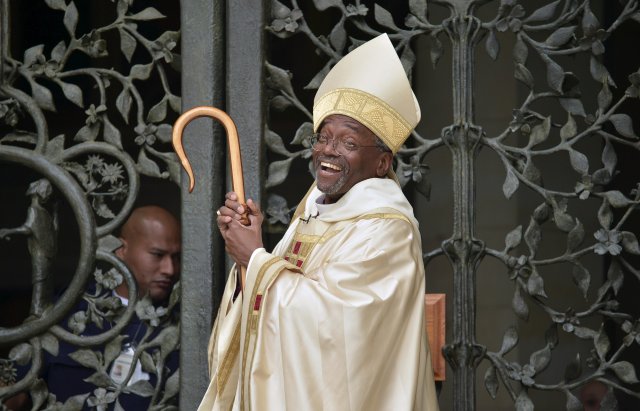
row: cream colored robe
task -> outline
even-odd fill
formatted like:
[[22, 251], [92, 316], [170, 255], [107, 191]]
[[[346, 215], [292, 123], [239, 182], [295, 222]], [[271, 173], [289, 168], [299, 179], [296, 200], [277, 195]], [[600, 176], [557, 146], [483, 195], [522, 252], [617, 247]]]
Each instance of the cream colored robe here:
[[424, 320], [424, 273], [418, 225], [410, 205], [395, 182], [389, 179], [369, 179], [357, 184], [335, 204], [325, 205], [315, 203], [321, 193], [315, 188], [307, 198], [302, 218], [296, 218], [271, 254], [262, 249], [254, 251], [248, 267], [244, 292], [233, 301], [236, 280], [235, 269], [230, 275], [212, 333], [209, 351], [211, 382], [198, 410], [290, 410], [365, 411], [438, 410]]

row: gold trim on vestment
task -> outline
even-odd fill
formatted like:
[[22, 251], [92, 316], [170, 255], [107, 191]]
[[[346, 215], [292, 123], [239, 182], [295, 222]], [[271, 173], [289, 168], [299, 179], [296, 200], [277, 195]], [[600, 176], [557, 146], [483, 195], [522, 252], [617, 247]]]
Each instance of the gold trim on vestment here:
[[221, 396], [231, 372], [234, 366], [240, 347], [241, 315], [236, 324], [230, 347], [225, 354], [218, 372], [217, 385], [218, 395]]
[[[274, 257], [262, 266], [257, 274], [249, 303], [249, 310], [252, 311], [252, 307], [254, 306], [258, 290], [263, 277], [266, 272], [269, 268], [280, 260], [283, 260], [279, 257]], [[245, 330], [245, 338], [243, 352], [243, 356], [241, 380], [241, 398], [240, 409], [244, 411], [244, 401], [245, 381], [247, 357], [251, 336], [252, 334], [250, 329]], [[248, 408], [250, 410], [250, 403]]]

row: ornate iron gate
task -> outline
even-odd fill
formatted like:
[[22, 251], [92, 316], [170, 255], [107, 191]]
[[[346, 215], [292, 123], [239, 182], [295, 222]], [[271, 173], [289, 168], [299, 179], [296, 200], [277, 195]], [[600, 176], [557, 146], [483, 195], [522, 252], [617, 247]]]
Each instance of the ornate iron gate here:
[[[425, 251], [425, 263], [430, 277], [435, 263], [445, 258], [451, 267], [449, 340], [444, 352], [452, 371], [446, 382], [453, 395], [440, 401], [456, 410], [476, 409], [478, 369], [490, 397], [505, 395], [511, 407], [521, 411], [546, 403], [541, 393], [570, 410], [580, 410], [579, 388], [595, 379], [630, 397], [638, 397], [637, 367], [640, 321], [618, 301], [624, 287], [638, 287], [640, 271], [636, 255], [640, 253], [632, 219], [640, 201], [640, 188], [618, 182], [628, 170], [617, 165], [620, 152], [640, 149], [628, 103], [639, 95], [640, 71], [614, 79], [605, 66], [605, 46], [618, 28], [640, 21], [638, 0], [621, 1], [619, 6], [608, 5], [609, 17], [603, 20], [602, 2], [577, 0], [527, 2], [514, 0], [304, 1], [193, 1], [181, 3], [182, 108], [209, 104], [225, 108], [236, 121], [243, 146], [248, 197], [264, 201], [268, 240], [275, 240], [311, 179], [308, 169], [312, 95], [331, 66], [355, 46], [383, 31], [390, 35], [408, 73], [419, 84], [429, 73], [421, 63], [443, 64], [441, 57], [450, 55], [452, 118], [438, 136], [419, 128], [397, 157], [396, 172], [415, 204], [424, 204], [420, 197], [429, 194], [436, 156], [451, 158], [452, 190], [434, 189], [433, 196], [452, 196], [449, 238]], [[11, 359], [38, 367], [38, 351], [54, 351], [57, 339], [75, 339], [53, 326], [70, 310], [96, 260], [116, 267], [131, 284], [131, 274], [113, 258], [114, 230], [131, 208], [138, 193], [138, 174], [178, 180], [178, 168], [165, 145], [167, 126], [179, 105], [175, 84], [165, 79], [176, 59], [176, 34], [170, 31], [151, 39], [142, 29], [162, 13], [127, 0], [104, 4], [114, 18], [85, 31], [77, 29], [83, 13], [77, 1], [43, 0], [61, 18], [64, 29], [57, 45], [23, 44], [23, 60], [12, 57], [9, 0], [2, 0], [0, 118], [0, 162], [25, 166], [53, 183], [77, 221], [80, 243], [77, 273], [60, 303], [43, 317], [49, 298], [45, 289], [35, 293], [31, 311], [36, 319], [16, 328], [0, 328], [0, 348], [11, 348]], [[224, 141], [219, 127], [201, 119], [187, 129], [186, 147], [201, 182], [193, 195], [182, 189], [183, 263], [181, 323], [181, 367], [180, 408], [194, 409], [207, 385], [206, 342], [225, 276], [222, 246], [215, 229], [213, 211], [224, 193]], [[504, 169], [498, 185], [506, 199], [523, 201], [522, 213], [504, 233], [504, 248], [477, 234], [478, 157], [482, 148]], [[491, 131], [476, 119], [478, 51], [509, 65], [523, 95], [514, 102], [512, 117]], [[480, 266], [489, 259], [500, 264], [505, 277], [495, 287], [509, 294], [516, 325], [496, 324], [502, 342], [493, 348], [476, 328]], [[65, 124], [57, 138], [50, 110], [67, 100], [87, 112], [76, 127]], [[123, 70], [99, 67], [94, 62], [70, 69], [69, 57], [79, 52], [96, 59], [107, 50], [126, 58]], [[32, 376], [0, 390], [0, 398], [30, 386], [39, 394], [43, 389]], [[569, 278], [581, 301], [553, 293], [557, 277]], [[169, 409], [178, 381], [169, 377], [164, 395], [153, 393], [161, 409]], [[92, 396], [92, 404], [114, 402], [116, 390], [108, 384]], [[547, 330], [534, 339], [527, 319]], [[428, 227], [433, 217], [416, 207], [421, 222]], [[614, 409], [613, 396], [608, 396], [603, 409]], [[12, 380], [6, 360], [2, 376]], [[115, 201], [105, 202], [98, 192], [107, 193]], [[86, 186], [99, 179], [103, 188]], [[549, 179], [560, 171], [566, 179]], [[418, 98], [433, 98], [417, 89]], [[130, 307], [120, 321], [125, 322], [132, 311]]]

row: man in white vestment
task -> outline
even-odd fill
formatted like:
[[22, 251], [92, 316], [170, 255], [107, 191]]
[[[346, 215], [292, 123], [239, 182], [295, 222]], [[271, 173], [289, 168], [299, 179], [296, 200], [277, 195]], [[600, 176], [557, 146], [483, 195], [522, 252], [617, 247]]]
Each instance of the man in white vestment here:
[[[241, 206], [235, 193], [228, 193], [216, 219], [228, 252], [236, 263], [229, 277], [213, 330], [209, 350], [211, 382], [198, 410], [288, 410], [367, 411], [438, 410], [424, 317], [425, 280], [418, 224], [392, 170], [393, 157], [420, 119], [420, 110], [405, 73], [386, 33], [364, 44], [345, 56], [327, 75], [315, 96], [313, 114], [314, 134], [311, 138], [316, 181], [296, 210], [288, 231], [272, 252], [263, 249], [261, 227], [263, 217], [258, 205], [251, 200]], [[243, 226], [239, 220], [246, 211], [251, 225]], [[247, 267], [245, 273], [235, 267]]]

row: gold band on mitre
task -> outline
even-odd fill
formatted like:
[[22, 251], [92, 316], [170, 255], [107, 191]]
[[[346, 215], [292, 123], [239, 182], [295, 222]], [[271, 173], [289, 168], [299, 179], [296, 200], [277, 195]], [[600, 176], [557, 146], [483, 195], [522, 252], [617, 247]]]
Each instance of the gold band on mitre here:
[[334, 114], [341, 114], [352, 118], [364, 125], [383, 141], [394, 154], [398, 151], [412, 130], [411, 126], [399, 113], [378, 97], [360, 90], [345, 88], [333, 90], [320, 98], [316, 103], [313, 110], [314, 118], [314, 131], [318, 130], [325, 117]]
[[368, 128], [384, 142], [394, 154], [400, 149], [421, 117], [420, 109], [401, 62], [390, 40], [385, 33], [358, 47], [342, 58], [328, 73], [319, 88], [314, 99], [313, 116], [313, 124], [314, 132], [318, 132], [325, 118], [333, 114], [341, 114], [353, 118]]

